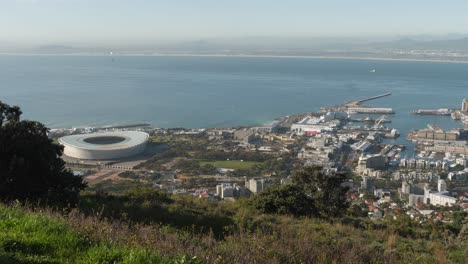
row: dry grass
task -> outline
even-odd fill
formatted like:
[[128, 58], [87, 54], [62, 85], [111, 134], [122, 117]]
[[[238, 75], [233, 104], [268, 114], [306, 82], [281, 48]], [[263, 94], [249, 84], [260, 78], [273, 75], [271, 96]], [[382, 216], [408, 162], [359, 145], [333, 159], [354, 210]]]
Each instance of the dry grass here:
[[[76, 232], [94, 241], [101, 241], [112, 245], [146, 251], [159, 256], [170, 258], [180, 258], [180, 256], [196, 257], [206, 263], [419, 263], [463, 263], [464, 257], [450, 260], [448, 247], [457, 244], [443, 245], [436, 241], [429, 241], [423, 238], [409, 238], [383, 228], [377, 229], [356, 228], [348, 224], [337, 223], [311, 218], [295, 218], [287, 216], [264, 215], [241, 208], [234, 217], [237, 224], [225, 233], [222, 239], [218, 238], [211, 232], [201, 233], [194, 230], [184, 230], [160, 224], [142, 224], [123, 219], [105, 219], [101, 210], [87, 216], [76, 209], [64, 213], [46, 209], [37, 210], [25, 208], [29, 211], [65, 222]], [[467, 253], [464, 242], [456, 248]], [[186, 207], [194, 206], [191, 201], [184, 201]]]

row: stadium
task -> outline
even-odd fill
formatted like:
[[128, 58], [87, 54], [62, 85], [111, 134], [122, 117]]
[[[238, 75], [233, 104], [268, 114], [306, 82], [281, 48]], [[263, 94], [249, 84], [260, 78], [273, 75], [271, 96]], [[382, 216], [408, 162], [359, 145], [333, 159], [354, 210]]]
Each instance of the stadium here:
[[59, 143], [64, 146], [64, 155], [73, 158], [87, 160], [113, 160], [133, 156], [142, 153], [145, 149], [149, 136], [147, 133], [135, 131], [117, 131], [115, 132], [110, 132], [87, 134], [72, 135], [59, 138]]

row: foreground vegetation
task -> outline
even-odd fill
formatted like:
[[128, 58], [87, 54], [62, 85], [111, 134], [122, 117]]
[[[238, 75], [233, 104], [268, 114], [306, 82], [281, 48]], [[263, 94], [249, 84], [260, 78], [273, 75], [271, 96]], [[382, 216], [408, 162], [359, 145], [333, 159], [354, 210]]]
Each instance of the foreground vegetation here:
[[377, 222], [362, 218], [348, 216], [326, 219], [311, 217], [295, 217], [288, 215], [262, 213], [251, 204], [251, 200], [242, 200], [236, 203], [228, 202], [214, 202], [187, 196], [172, 196], [147, 189], [135, 189], [125, 194], [116, 196], [90, 193], [84, 195], [79, 208], [62, 211], [15, 205], [0, 205], [0, 228], [5, 235], [0, 236], [0, 263], [76, 263], [122, 263], [152, 263], [176, 261], [214, 263], [464, 263], [468, 254], [468, 231], [466, 222], [460, 233], [453, 233], [442, 225], [419, 225], [403, 214], [396, 220], [385, 220]]
[[111, 240], [105, 240], [101, 241], [95, 240], [83, 232], [75, 232], [73, 222], [75, 220], [53, 212], [33, 211], [15, 204], [10, 206], [0, 205], [0, 228], [2, 231], [0, 238], [0, 263], [175, 263], [179, 260], [184, 260], [184, 257], [173, 260], [160, 257], [152, 253], [145, 249], [116, 244]]

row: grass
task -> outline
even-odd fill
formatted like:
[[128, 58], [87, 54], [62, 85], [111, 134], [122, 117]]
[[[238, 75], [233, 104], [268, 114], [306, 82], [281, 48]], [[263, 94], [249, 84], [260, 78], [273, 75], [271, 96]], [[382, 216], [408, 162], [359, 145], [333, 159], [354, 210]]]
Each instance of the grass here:
[[200, 165], [210, 164], [217, 168], [237, 169], [247, 169], [253, 167], [251, 166], [262, 164], [261, 162], [246, 161], [232, 160], [227, 160], [225, 161], [200, 161]]
[[76, 232], [68, 225], [64, 219], [56, 218], [39, 213], [33, 213], [18, 207], [9, 207], [0, 204], [0, 263], [117, 263], [174, 263], [174, 261], [150, 253], [143, 249], [124, 247], [111, 242], [98, 242]]
[[[465, 263], [468, 255], [468, 241], [466, 236], [452, 236], [436, 225], [421, 227], [417, 224], [409, 225], [404, 219], [393, 224], [385, 222], [376, 222], [363, 218], [320, 219], [304, 217], [298, 218], [288, 216], [263, 214], [245, 204], [246, 200], [235, 202], [214, 202], [189, 196], [172, 196], [173, 201], [164, 203], [154, 195], [143, 190], [135, 190], [132, 195], [115, 196], [86, 197], [91, 210], [75, 209], [55, 211], [49, 208], [33, 209], [15, 204], [8, 206], [0, 204], [0, 263], [228, 263], [345, 263], [349, 264], [356, 263]], [[197, 232], [196, 223], [202, 226], [209, 224], [212, 228], [206, 232]], [[224, 236], [216, 236], [215, 225], [220, 225], [224, 231]], [[412, 228], [411, 232], [400, 227], [400, 224]], [[231, 221], [222, 222], [227, 216]], [[180, 256], [196, 256], [195, 259]]]

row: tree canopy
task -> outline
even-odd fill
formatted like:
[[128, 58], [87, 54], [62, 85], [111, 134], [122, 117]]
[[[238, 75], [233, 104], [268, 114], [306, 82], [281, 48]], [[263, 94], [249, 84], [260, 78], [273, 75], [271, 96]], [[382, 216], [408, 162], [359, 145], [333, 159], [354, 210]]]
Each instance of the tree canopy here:
[[65, 163], [61, 158], [63, 151], [63, 147], [54, 143], [47, 135], [49, 129], [39, 122], [20, 119], [22, 112], [18, 106], [10, 106], [0, 101], [0, 199], [9, 200], [15, 199], [32, 201], [39, 200], [46, 202], [72, 203], [76, 202], [80, 191], [86, 186], [81, 177], [74, 176], [71, 171], [65, 168]]
[[341, 185], [346, 179], [346, 175], [338, 173], [325, 173], [321, 166], [308, 166], [296, 171], [293, 175], [293, 181], [291, 184], [269, 188], [254, 198], [252, 202], [255, 207], [266, 213], [273, 213], [297, 215], [332, 217], [340, 216], [345, 212], [348, 205], [346, 197], [347, 188]]
[[293, 175], [293, 183], [302, 187], [306, 195], [314, 201], [315, 206], [321, 215], [332, 216], [340, 216], [348, 206], [346, 194], [348, 190], [348, 188], [342, 185], [347, 179], [346, 175], [342, 173], [325, 173], [322, 167], [318, 166], [307, 166], [297, 171]]

